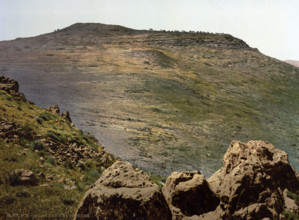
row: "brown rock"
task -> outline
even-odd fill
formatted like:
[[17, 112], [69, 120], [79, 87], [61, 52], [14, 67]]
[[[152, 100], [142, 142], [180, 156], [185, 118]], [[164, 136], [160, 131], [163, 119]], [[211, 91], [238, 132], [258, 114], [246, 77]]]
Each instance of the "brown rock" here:
[[19, 185], [37, 185], [38, 183], [38, 181], [35, 175], [32, 171], [23, 169], [16, 169], [10, 173], [9, 182], [10, 180], [10, 185], [14, 186]]
[[47, 110], [55, 114], [59, 114], [60, 112], [60, 110], [57, 104], [56, 104], [52, 106], [47, 108]]
[[299, 190], [299, 183], [296, 171], [290, 166], [287, 154], [265, 141], [251, 141], [247, 143], [242, 143], [238, 141], [233, 141], [224, 156], [224, 162], [223, 167], [212, 175], [208, 180], [212, 189], [221, 199], [221, 205], [225, 211], [226, 218], [248, 219], [277, 218], [279, 214], [283, 211], [284, 201], [282, 192], [285, 188], [294, 191]]
[[13, 94], [18, 93], [19, 89], [19, 85], [18, 82], [12, 79], [6, 78], [8, 77], [0, 76], [0, 89], [1, 89], [11, 94]]
[[70, 119], [70, 115], [68, 111], [66, 111], [66, 112], [61, 114], [62, 117], [66, 120], [70, 122], [72, 122], [71, 117]]
[[118, 161], [104, 171], [100, 179], [95, 183], [91, 189], [86, 192], [83, 199], [80, 204], [75, 216], [75, 219], [81, 219], [80, 216], [88, 215], [90, 219], [154, 219], [152, 220], [161, 219], [171, 219], [171, 214], [169, 209], [158, 186], [151, 181], [149, 175], [141, 171], [137, 173], [132, 166], [132, 165], [126, 162]]
[[215, 210], [219, 203], [219, 200], [211, 190], [206, 180], [203, 175], [202, 176], [198, 170], [193, 172], [183, 172], [179, 173], [177, 172], [173, 172], [170, 177], [167, 178], [166, 183], [162, 190], [166, 200], [170, 206], [173, 216], [176, 216], [176, 218], [180, 218], [184, 216], [200, 215], [211, 211]]

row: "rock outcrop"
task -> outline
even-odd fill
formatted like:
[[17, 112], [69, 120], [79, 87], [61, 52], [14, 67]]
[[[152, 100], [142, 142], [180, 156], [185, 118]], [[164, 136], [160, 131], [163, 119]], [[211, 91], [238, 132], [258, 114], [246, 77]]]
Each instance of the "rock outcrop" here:
[[23, 169], [17, 169], [10, 173], [9, 179], [10, 185], [14, 186], [19, 185], [31, 185], [33, 186], [38, 184], [38, 181], [35, 175], [32, 171]]
[[165, 200], [158, 187], [150, 179], [148, 175], [141, 171], [137, 172], [128, 162], [117, 162], [105, 171], [102, 176], [85, 195], [78, 209], [76, 220], [85, 215], [95, 219], [169, 219], [171, 214], [172, 219], [206, 219], [210, 220], [229, 219], [281, 219], [283, 210], [298, 212], [298, 206], [293, 199], [287, 196], [287, 191], [299, 191], [299, 181], [298, 174], [289, 163], [287, 154], [265, 141], [251, 141], [244, 143], [237, 141], [233, 141], [224, 156], [223, 167], [216, 172], [207, 180], [199, 171], [187, 172], [175, 172], [168, 178], [162, 190]]
[[171, 219], [170, 211], [159, 187], [151, 181], [149, 175], [142, 171], [136, 171], [129, 162], [118, 161], [112, 165], [112, 166], [105, 170], [99, 180], [95, 183], [91, 189], [87, 191], [83, 199], [80, 204], [75, 216], [75, 219], [83, 219], [87, 216], [91, 219], [154, 219], [152, 220], [160, 219]]
[[233, 141], [224, 156], [224, 162], [223, 167], [212, 175], [208, 180], [213, 191], [220, 197], [221, 202], [220, 206], [223, 208], [222, 218], [231, 219], [260, 219], [264, 218], [277, 219], [283, 210], [284, 206], [283, 191], [286, 189], [293, 191], [299, 190], [299, 184], [298, 175], [289, 163], [287, 154], [283, 151], [264, 141], [251, 141], [244, 143], [237, 141]]
[[55, 105], [48, 107], [46, 110], [54, 114], [59, 114], [66, 120], [70, 122], [72, 122], [70, 115], [71, 114], [67, 111], [63, 113], [60, 114], [60, 109], [58, 105], [56, 103]]
[[24, 94], [20, 93], [19, 90], [19, 86], [18, 82], [12, 79], [2, 76], [0, 76], [0, 90], [2, 90], [15, 97], [21, 99], [25, 99], [25, 98]]
[[0, 76], [0, 89], [5, 91], [10, 94], [13, 94], [18, 93], [19, 89], [19, 85], [18, 82], [12, 79], [2, 76]]
[[60, 113], [60, 109], [58, 105], [56, 103], [55, 105], [51, 106], [46, 109], [47, 110], [50, 112], [52, 112], [54, 114], [59, 114]]
[[184, 216], [188, 216], [199, 215], [215, 210], [219, 203], [219, 199], [211, 190], [206, 180], [203, 175], [202, 176], [198, 170], [193, 172], [180, 172], [182, 173], [175, 172], [169, 177], [167, 178], [166, 183], [162, 190], [165, 197], [169, 205], [173, 215], [177, 218]]

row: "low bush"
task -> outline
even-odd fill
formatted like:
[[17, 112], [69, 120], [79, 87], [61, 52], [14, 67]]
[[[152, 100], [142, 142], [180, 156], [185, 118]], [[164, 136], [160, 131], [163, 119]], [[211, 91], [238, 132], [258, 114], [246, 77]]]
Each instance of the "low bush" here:
[[36, 140], [31, 143], [31, 148], [34, 152], [34, 150], [40, 150], [38, 151], [43, 150], [45, 149], [45, 148], [43, 143], [39, 140]]

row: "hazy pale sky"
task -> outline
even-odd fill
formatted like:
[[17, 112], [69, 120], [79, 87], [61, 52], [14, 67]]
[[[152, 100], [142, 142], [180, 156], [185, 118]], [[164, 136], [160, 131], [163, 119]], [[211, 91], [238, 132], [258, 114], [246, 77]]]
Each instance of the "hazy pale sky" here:
[[169, 30], [186, 30], [203, 31], [232, 34], [234, 36], [242, 39], [252, 47], [258, 48], [262, 53], [282, 60], [289, 59], [299, 60], [299, 0], [0, 0], [0, 40], [10, 40], [19, 37], [25, 37], [34, 36], [60, 29], [79, 22], [90, 22], [110, 24], [117, 24], [136, 29], [147, 29], [152, 28], [158, 30], [162, 29]]

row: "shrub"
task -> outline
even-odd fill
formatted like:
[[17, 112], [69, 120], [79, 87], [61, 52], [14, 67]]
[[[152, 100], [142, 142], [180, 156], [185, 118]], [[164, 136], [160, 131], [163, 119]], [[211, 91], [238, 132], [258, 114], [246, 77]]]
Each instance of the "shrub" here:
[[17, 192], [16, 195], [17, 197], [28, 198], [30, 197], [30, 194], [29, 193], [25, 191], [20, 191], [22, 192]]
[[49, 157], [46, 159], [46, 162], [52, 165], [56, 165], [56, 159], [51, 156], [47, 156]]
[[13, 196], [9, 195], [7, 196], [3, 196], [5, 197], [0, 198], [0, 204], [3, 205], [9, 205], [15, 202], [16, 200], [17, 199]]
[[91, 170], [87, 173], [87, 177], [88, 176], [90, 180], [94, 180], [95, 181], [100, 178], [101, 174], [95, 169]]
[[67, 159], [64, 164], [65, 168], [71, 169], [75, 169], [74, 168], [72, 161], [69, 159]]
[[283, 213], [282, 214], [286, 217], [282, 219], [291, 220], [298, 220], [299, 219], [299, 215], [295, 213], [288, 211], [283, 211]]
[[44, 150], [45, 148], [43, 143], [39, 140], [36, 140], [31, 143], [31, 148], [33, 151], [36, 150]]
[[42, 113], [41, 113], [36, 120], [39, 124], [42, 124], [43, 121], [48, 121], [53, 119], [53, 116], [50, 114], [46, 112]]
[[20, 174], [13, 172], [12, 173], [8, 173], [7, 180], [6, 182], [10, 185], [12, 186], [16, 186], [20, 184]]
[[287, 194], [288, 197], [294, 200], [297, 205], [299, 206], [299, 194], [298, 190], [297, 193], [295, 193], [288, 191]]
[[48, 131], [47, 135], [48, 137], [53, 139], [62, 143], [66, 142], [66, 138], [64, 137], [60, 134], [52, 131]]
[[24, 127], [23, 128], [23, 138], [27, 139], [28, 140], [32, 140], [34, 135], [33, 129], [32, 129], [28, 123], [25, 123]]
[[64, 205], [66, 205], [70, 206], [74, 205], [75, 201], [71, 199], [64, 199], [63, 202]]

